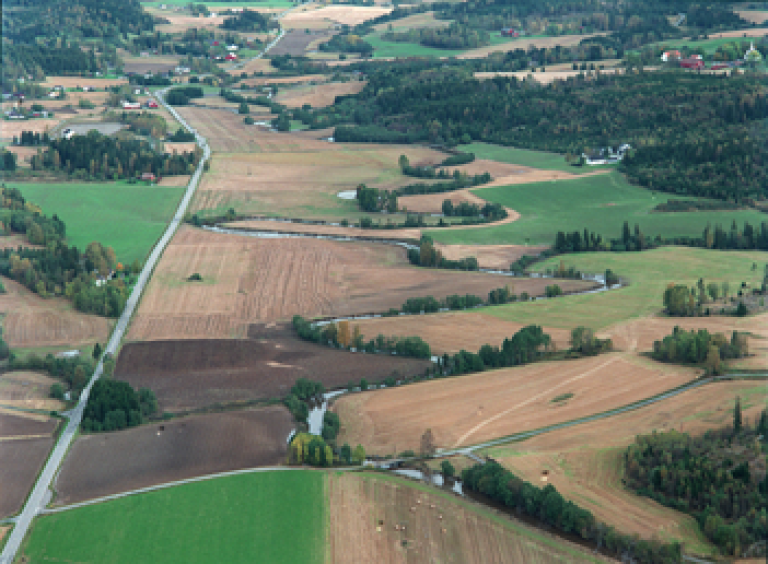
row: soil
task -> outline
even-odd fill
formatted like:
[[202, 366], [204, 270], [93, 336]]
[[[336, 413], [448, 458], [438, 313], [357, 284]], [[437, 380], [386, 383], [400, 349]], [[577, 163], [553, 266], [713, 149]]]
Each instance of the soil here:
[[382, 381], [396, 372], [404, 376], [412, 376], [423, 373], [431, 361], [347, 352], [299, 340], [289, 328], [252, 326], [249, 333], [250, 339], [206, 340], [180, 340], [131, 343], [124, 346], [119, 356], [116, 371], [116, 378], [127, 381], [136, 388], [148, 387], [155, 391], [162, 411], [179, 412], [220, 404], [228, 404], [284, 397], [299, 377], [321, 382], [329, 389], [341, 387], [365, 377], [371, 383]]
[[735, 10], [735, 13], [742, 18], [752, 23], [758, 24], [762, 24], [768, 20], [768, 11], [742, 10]]
[[[549, 84], [556, 80], [564, 80], [570, 77], [576, 76], [585, 71], [576, 71], [569, 67], [568, 69], [556, 70], [547, 66], [545, 72], [517, 71], [485, 72], [479, 72], [475, 73], [475, 77], [481, 79], [492, 78], [496, 76], [513, 76], [521, 80], [530, 76], [537, 82], [541, 84]], [[601, 74], [612, 74], [618, 72], [624, 72], [618, 69], [606, 68], [600, 71]]]
[[96, 78], [78, 77], [56, 76], [48, 76], [45, 81], [41, 85], [45, 87], [52, 87], [56, 85], [66, 88], [72, 88], [90, 86], [101, 89], [113, 86], [128, 84], [128, 80], [123, 78], [117, 79], [108, 79]]
[[[262, 86], [272, 84], [297, 84], [311, 82], [321, 82], [327, 79], [326, 75], [317, 74], [315, 75], [304, 75], [289, 77], [265, 77], [253, 78], [241, 80], [241, 84], [247, 84], [251, 86]], [[262, 61], [269, 61], [265, 59], [259, 59]], [[277, 70], [273, 68], [272, 70]]]
[[287, 439], [294, 426], [289, 412], [281, 405], [267, 408], [192, 416], [164, 422], [148, 424], [135, 428], [113, 433], [82, 435], [75, 442], [63, 466], [56, 484], [58, 495], [55, 503], [64, 505], [107, 495], [208, 474], [262, 466], [283, 465], [287, 455]]
[[0, 484], [0, 518], [8, 517], [18, 512], [22, 507], [28, 493], [34, 484], [38, 473], [42, 467], [53, 444], [53, 437], [10, 440], [0, 440]]
[[366, 81], [353, 81], [355, 82], [332, 83], [308, 86], [301, 86], [290, 89], [283, 89], [279, 91], [277, 98], [278, 102], [292, 108], [300, 108], [305, 104], [309, 104], [314, 108], [318, 108], [330, 106], [334, 103], [337, 96], [343, 96], [359, 93], [366, 86]]
[[271, 57], [280, 55], [303, 56], [306, 52], [311, 44], [319, 40], [325, 41], [331, 37], [332, 33], [322, 30], [314, 31], [310, 33], [306, 33], [305, 29], [292, 29], [286, 31], [281, 40], [268, 52]]
[[[50, 418], [46, 416], [28, 414], [24, 412], [19, 412], [8, 410], [0, 411], [0, 437], [4, 439], [15, 438], [49, 436], [53, 433], [58, 424], [58, 420]], [[6, 441], [0, 441], [1, 444]]]
[[[366, 445], [367, 453], [390, 454], [408, 449], [419, 450], [421, 436], [427, 428], [431, 428], [438, 448], [465, 446], [577, 418], [628, 404], [673, 388], [694, 379], [700, 372], [692, 369], [654, 363], [616, 353], [571, 361], [547, 362], [409, 385], [404, 387], [346, 396], [336, 402], [334, 409], [340, 416], [342, 425], [338, 441]], [[553, 402], [554, 397], [568, 393], [575, 394], [567, 401]]]

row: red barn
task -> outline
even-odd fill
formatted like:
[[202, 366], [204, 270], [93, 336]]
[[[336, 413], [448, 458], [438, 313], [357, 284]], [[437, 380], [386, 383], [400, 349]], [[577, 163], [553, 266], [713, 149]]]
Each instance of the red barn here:
[[230, 53], [226, 55], [225, 60], [232, 61], [237, 59], [237, 55], [233, 54], [234, 53]]
[[680, 66], [683, 68], [698, 70], [706, 68], [704, 62], [700, 59], [689, 58], [687, 59], [682, 59], [680, 62]]
[[149, 100], [148, 102], [147, 100], [146, 107], [149, 108], [156, 109], [159, 107], [157, 102], [153, 100]]

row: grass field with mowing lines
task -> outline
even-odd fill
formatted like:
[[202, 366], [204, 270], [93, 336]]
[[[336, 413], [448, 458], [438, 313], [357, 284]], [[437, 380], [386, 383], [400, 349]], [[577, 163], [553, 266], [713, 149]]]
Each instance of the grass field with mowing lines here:
[[130, 185], [123, 181], [112, 183], [11, 183], [10, 186], [19, 188], [26, 199], [40, 206], [46, 216], [56, 214], [66, 223], [68, 243], [83, 251], [92, 241], [98, 241], [107, 246], [113, 247], [120, 262], [128, 265], [136, 259], [143, 262], [171, 218], [186, 187], [164, 187], [140, 185]]
[[[721, 251], [675, 247], [668, 247], [637, 253], [587, 253], [558, 256], [537, 264], [534, 269], [540, 271], [550, 268], [556, 268], [561, 259], [566, 266], [572, 266], [585, 272], [601, 272], [608, 268], [631, 281], [628, 287], [604, 293], [572, 296], [551, 300], [486, 308], [487, 313], [505, 320], [526, 324], [533, 323], [544, 326], [568, 328], [584, 325], [599, 329], [620, 321], [647, 315], [661, 310], [663, 292], [668, 283], [679, 283], [691, 286], [702, 276], [706, 283], [728, 281], [733, 294], [744, 281], [754, 287], [759, 284], [762, 267], [766, 260], [765, 253], [757, 251]], [[758, 268], [752, 272], [752, 264], [757, 262]]]
[[582, 231], [586, 228], [608, 239], [620, 237], [624, 220], [628, 221], [632, 229], [638, 223], [643, 235], [668, 237], [685, 236], [700, 236], [707, 224], [721, 224], [728, 228], [734, 218], [740, 226], [746, 221], [757, 225], [766, 220], [766, 215], [753, 210], [667, 213], [650, 212], [657, 204], [679, 198], [667, 193], [655, 192], [629, 184], [620, 173], [613, 173], [567, 180], [560, 180], [474, 190], [475, 195], [518, 211], [522, 217], [514, 223], [479, 229], [428, 232], [438, 242], [448, 244], [518, 244], [553, 245], [557, 231]]
[[460, 146], [461, 151], [474, 153], [477, 158], [497, 161], [548, 170], [556, 170], [576, 174], [592, 172], [598, 169], [615, 168], [615, 165], [604, 165], [577, 167], [569, 165], [565, 160], [565, 156], [561, 154], [510, 147], [479, 142]]
[[281, 471], [239, 475], [183, 485], [42, 517], [35, 523], [23, 549], [27, 562], [130, 563], [145, 562], [182, 563], [186, 564], [224, 562], [231, 564], [256, 562], [321, 564], [324, 560], [327, 523], [325, 476], [322, 472], [304, 471]]

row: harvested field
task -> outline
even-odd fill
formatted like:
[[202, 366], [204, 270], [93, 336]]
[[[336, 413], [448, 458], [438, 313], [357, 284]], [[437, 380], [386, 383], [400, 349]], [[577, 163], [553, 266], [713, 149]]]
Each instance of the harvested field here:
[[108, 336], [112, 322], [105, 318], [78, 312], [63, 298], [41, 298], [14, 281], [3, 278], [2, 282], [7, 292], [0, 295], [0, 314], [4, 314], [3, 323], [3, 337], [12, 348], [50, 347], [61, 346], [78, 347], [91, 344], [97, 341], [104, 342]]
[[[324, 75], [318, 74], [316, 75], [303, 75], [291, 77], [267, 77], [251, 78], [242, 80], [239, 82], [252, 86], [262, 86], [272, 84], [297, 84], [311, 82], [321, 82], [328, 78]], [[258, 61], [269, 61], [265, 59], [261, 59]], [[277, 70], [273, 68], [272, 70]]]
[[337, 96], [356, 94], [360, 92], [367, 83], [364, 81], [354, 81], [356, 82], [330, 83], [317, 85], [299, 86], [289, 89], [280, 90], [277, 97], [278, 102], [292, 108], [300, 108], [305, 104], [309, 104], [314, 108], [319, 108], [329, 106], [333, 104]]
[[287, 454], [287, 437], [294, 427], [290, 413], [282, 405], [259, 409], [192, 416], [166, 422], [149, 424], [115, 433], [83, 435], [77, 439], [64, 463], [56, 485], [58, 495], [56, 502], [63, 505], [121, 492], [213, 473], [263, 466], [279, 465], [285, 462]]
[[276, 69], [271, 64], [270, 60], [266, 58], [262, 58], [258, 59], [252, 59], [237, 68], [226, 70], [230, 74], [239, 76], [244, 72], [250, 75], [256, 72], [265, 73], [276, 72]]
[[171, 71], [179, 64], [179, 58], [159, 57], [134, 57], [125, 61], [124, 68], [126, 73], [132, 72], [140, 74], [147, 73], [161, 73]]
[[45, 87], [61, 86], [65, 88], [72, 88], [89, 86], [97, 88], [102, 90], [108, 87], [128, 84], [128, 80], [123, 78], [115, 79], [94, 78], [82, 77], [56, 76], [47, 76], [45, 81], [41, 85]]
[[[162, 178], [158, 183], [157, 181], [157, 186], [170, 187], [174, 187], [187, 186], [190, 180], [190, 176], [167, 176]], [[167, 144], [166, 145], [166, 151], [167, 149]]]
[[[28, 242], [23, 235], [11, 235], [7, 236], [0, 236], [0, 249], [8, 249], [6, 248], [16, 249], [20, 247], [42, 248], [38, 245], [33, 245]], [[3, 283], [6, 279], [2, 279]]]
[[396, 373], [411, 376], [420, 374], [431, 365], [430, 361], [377, 355], [354, 354], [299, 340], [288, 328], [274, 328], [252, 327], [249, 339], [235, 340], [184, 340], [131, 343], [123, 347], [118, 360], [115, 377], [129, 382], [135, 387], [149, 387], [155, 391], [162, 410], [176, 412], [196, 409], [207, 406], [284, 397], [298, 378], [306, 378], [321, 382], [328, 388], [341, 387], [365, 377], [371, 382], [380, 382]]
[[[247, 324], [286, 320], [297, 314], [305, 317], [346, 315], [383, 312], [393, 307], [398, 308], [410, 297], [431, 295], [439, 299], [449, 295], [470, 293], [485, 296], [490, 290], [512, 284], [518, 293], [526, 291], [532, 296], [541, 295], [551, 282], [545, 279], [512, 280], [503, 275], [414, 268], [407, 263], [404, 249], [372, 243], [359, 243], [291, 238], [270, 239], [213, 233], [183, 226], [166, 251], [151, 280], [129, 333], [130, 340], [150, 340], [180, 338], [224, 338], [244, 335]], [[579, 281], [560, 281], [564, 291], [591, 287], [591, 283]], [[191, 273], [200, 273], [203, 282], [186, 282]]]
[[[485, 313], [470, 311], [461, 312], [455, 311], [421, 316], [387, 317], [356, 321], [352, 323], [359, 326], [364, 336], [372, 338], [379, 334], [394, 336], [419, 335], [431, 346], [433, 354], [456, 353], [462, 350], [477, 351], [485, 344], [500, 346], [505, 338], [510, 338], [524, 326], [522, 324], [501, 320]], [[569, 347], [570, 330], [545, 327], [545, 332], [551, 336], [558, 349]], [[514, 280], [510, 280], [510, 289], [516, 293], [525, 292], [524, 287], [518, 285], [522, 280]]]
[[438, 562], [446, 564], [484, 564], [517, 562], [531, 564], [543, 564], [569, 562], [602, 562], [603, 558], [591, 554], [568, 542], [491, 511], [485, 507], [447, 493], [399, 478], [369, 474], [328, 473], [330, 504], [330, 561], [336, 564], [398, 564], [402, 563], [423, 564]]
[[27, 371], [14, 371], [0, 374], [0, 406], [7, 406], [19, 408], [49, 411], [59, 411], [65, 407], [65, 403], [50, 397], [50, 387], [58, 381], [43, 373]]
[[566, 47], [571, 47], [577, 45], [583, 40], [592, 37], [607, 34], [604, 32], [599, 33], [579, 35], [567, 35], [548, 37], [533, 37], [529, 38], [525, 37], [504, 43], [468, 50], [456, 56], [460, 59], [485, 58], [491, 53], [500, 52], [506, 52], [518, 49], [527, 49], [530, 45], [540, 49], [545, 48], [553, 48], [557, 46]]
[[768, 391], [760, 382], [720, 382], [689, 391], [656, 404], [607, 419], [535, 437], [518, 444], [489, 449], [485, 452], [525, 479], [538, 483], [543, 470], [548, 470], [548, 481], [566, 497], [588, 509], [598, 518], [626, 533], [636, 533], [645, 538], [655, 536], [683, 541], [690, 548], [707, 552], [710, 546], [700, 533], [692, 518], [662, 506], [647, 498], [635, 495], [622, 487], [623, 465], [621, 459], [622, 450], [634, 441], [636, 435], [675, 429], [695, 435], [730, 424], [735, 397], [741, 397], [745, 417], [753, 421], [768, 402]]
[[747, 28], [739, 30], [728, 31], [710, 35], [709, 39], [722, 38], [731, 38], [754, 37], [763, 37], [768, 35], [768, 27], [761, 27], [757, 28]]
[[[163, 148], [164, 152], [171, 154], [175, 152], [180, 154], [186, 152], [193, 152], [198, 145], [194, 142], [163, 142]], [[176, 177], [183, 179], [188, 179], [188, 177]], [[180, 185], [186, 185], [186, 181], [184, 184], [177, 184]], [[162, 178], [165, 180], [166, 177]]]
[[37, 154], [38, 150], [42, 150], [42, 147], [26, 146], [15, 146], [11, 145], [5, 148], [17, 156], [17, 166], [29, 167], [32, 157]]
[[14, 137], [20, 137], [23, 131], [31, 131], [37, 133], [49, 132], [61, 122], [61, 118], [55, 117], [53, 118], [38, 118], [23, 120], [3, 120], [0, 129], [3, 139], [11, 140]]
[[318, 31], [306, 34], [305, 30], [292, 29], [287, 31], [282, 38], [269, 52], [270, 56], [286, 55], [297, 56], [303, 56], [311, 44], [318, 40], [325, 40], [331, 37], [331, 32]]
[[366, 21], [391, 12], [393, 8], [356, 6], [347, 5], [343, 6], [327, 6], [314, 10], [306, 9], [290, 12], [282, 20], [295, 26], [298, 22], [307, 22], [319, 20], [327, 20], [352, 26], [360, 24]]
[[735, 13], [744, 19], [752, 23], [758, 24], [762, 24], [768, 21], [768, 11], [748, 10], [735, 10]]
[[[524, 79], [528, 77], [532, 77], [537, 82], [541, 84], [549, 84], [556, 80], [564, 80], [570, 77], [577, 76], [584, 71], [568, 70], [551, 70], [548, 66], [546, 72], [516, 71], [486, 72], [479, 72], [475, 73], [475, 77], [481, 79], [492, 78], [496, 76], [513, 76], [519, 79]], [[621, 70], [608, 68], [601, 70], [601, 74], [612, 74], [617, 72], [621, 73]]]
[[545, 250], [546, 246], [500, 245], [477, 246], [467, 245], [447, 245], [437, 244], [436, 247], [442, 252], [443, 256], [450, 260], [458, 260], [465, 257], [474, 256], [478, 259], [479, 264], [484, 268], [499, 269], [508, 270], [511, 264], [519, 259], [524, 255], [534, 256]]
[[[407, 449], [418, 450], [420, 437], [428, 427], [432, 429], [438, 447], [445, 448], [469, 445], [573, 419], [627, 404], [662, 392], [694, 379], [699, 372], [692, 369], [654, 363], [616, 353], [569, 361], [539, 363], [526, 366], [489, 371], [483, 373], [409, 385], [404, 387], [351, 395], [339, 399], [334, 406], [342, 421], [339, 443], [366, 444], [367, 452], [381, 454], [397, 452]], [[565, 393], [575, 394], [566, 402], [553, 403], [552, 398]]]
[[115, 122], [88, 121], [80, 123], [76, 122], [67, 124], [68, 128], [72, 129], [77, 135], [85, 135], [90, 131], [96, 131], [104, 135], [112, 135], [128, 126], [124, 124]]
[[[451, 24], [449, 20], [438, 20], [434, 18], [434, 12], [424, 12], [426, 13], [416, 14], [399, 19], [392, 23], [393, 27], [398, 30], [404, 29], [425, 28], [432, 28], [445, 27]], [[387, 31], [389, 23], [383, 23], [373, 26], [376, 31]]]
[[0, 414], [0, 443], [5, 442], [11, 439], [16, 440], [26, 438], [34, 438], [50, 436], [55, 430], [58, 424], [58, 420], [50, 418], [46, 415], [37, 414], [7, 409], [1, 409]]
[[187, 14], [182, 14], [165, 11], [154, 11], [156, 16], [163, 17], [171, 22], [168, 24], [160, 24], [155, 26], [157, 31], [164, 33], [183, 33], [188, 29], [202, 29], [204, 28], [220, 30], [220, 26], [226, 17], [222, 16], [201, 18]]

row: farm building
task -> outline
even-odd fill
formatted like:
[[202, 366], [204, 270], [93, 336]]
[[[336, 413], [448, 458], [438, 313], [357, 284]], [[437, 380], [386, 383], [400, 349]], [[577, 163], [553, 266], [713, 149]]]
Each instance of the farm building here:
[[137, 102], [131, 102], [126, 101], [122, 102], [122, 109], [139, 109], [141, 108], [141, 104]]
[[148, 108], [155, 109], [159, 107], [157, 102], [154, 100], [151, 99], [146, 102], [146, 107]]
[[140, 178], [143, 181], [154, 182], [156, 179], [156, 175], [155, 177], [154, 173], [148, 172], [143, 172]]
[[662, 62], [666, 62], [674, 60], [678, 60], [682, 58], [681, 53], [677, 50], [673, 50], [671, 51], [666, 51], [662, 53], [661, 58]]
[[518, 37], [522, 34], [519, 31], [512, 28], [503, 28], [501, 31], [501, 35], [504, 37]]
[[680, 60], [680, 67], [682, 68], [698, 70], [706, 68], [702, 59], [694, 58], [684, 59]]
[[238, 56], [233, 53], [230, 53], [226, 55], [225, 60], [230, 61], [236, 60]]

